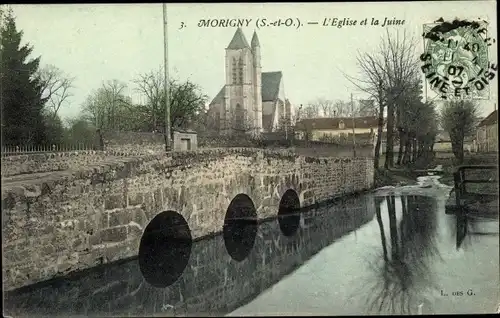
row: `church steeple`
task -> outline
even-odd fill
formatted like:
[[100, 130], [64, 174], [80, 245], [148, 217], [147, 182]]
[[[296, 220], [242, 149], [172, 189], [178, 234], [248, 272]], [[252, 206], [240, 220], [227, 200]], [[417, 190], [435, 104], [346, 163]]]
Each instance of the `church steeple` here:
[[238, 28], [235, 33], [230, 43], [227, 48], [227, 49], [238, 50], [236, 49], [250, 48], [250, 47], [241, 29], [242, 28]]
[[252, 48], [259, 47], [260, 47], [260, 45], [258, 37], [256, 31], [254, 31], [253, 36], [251, 42], [251, 46]]

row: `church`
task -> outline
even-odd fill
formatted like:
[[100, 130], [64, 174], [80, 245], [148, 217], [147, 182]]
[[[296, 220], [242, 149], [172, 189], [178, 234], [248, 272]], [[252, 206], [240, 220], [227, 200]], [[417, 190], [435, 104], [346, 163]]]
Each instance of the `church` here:
[[290, 103], [285, 96], [283, 80], [283, 75], [282, 71], [268, 72], [262, 72], [260, 42], [255, 31], [249, 46], [241, 28], [238, 28], [226, 49], [225, 60], [225, 84], [209, 105], [208, 115], [212, 118], [214, 128], [221, 134], [232, 134], [236, 133], [257, 134], [284, 130], [292, 125], [293, 111]]

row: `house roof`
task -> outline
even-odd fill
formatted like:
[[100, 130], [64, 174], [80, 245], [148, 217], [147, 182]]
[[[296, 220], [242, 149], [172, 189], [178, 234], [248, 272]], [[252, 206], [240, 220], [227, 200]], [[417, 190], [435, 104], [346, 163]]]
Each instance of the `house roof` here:
[[[262, 102], [271, 101], [276, 101], [278, 98], [279, 92], [282, 76], [282, 72], [280, 71], [278, 72], [266, 72], [262, 73], [261, 79], [262, 87]], [[210, 104], [221, 103], [224, 97], [224, 85], [219, 92], [214, 98]]]
[[[341, 121], [345, 124], [343, 129], [353, 129], [353, 118], [347, 117], [339, 117], [337, 118], [318, 118], [304, 119], [299, 121], [296, 126], [298, 130], [303, 130], [306, 128], [309, 130], [319, 129], [324, 130], [340, 130], [339, 125]], [[354, 126], [357, 128], [373, 128], [375, 129], [378, 125], [378, 117], [366, 116], [368, 117], [354, 117]]]
[[498, 122], [498, 114], [497, 110], [495, 110], [491, 113], [479, 123], [479, 127], [492, 125]]
[[233, 50], [246, 48], [250, 48], [250, 47], [241, 29], [242, 28], [238, 28], [235, 33], [230, 43], [227, 48], [228, 49], [233, 49]]

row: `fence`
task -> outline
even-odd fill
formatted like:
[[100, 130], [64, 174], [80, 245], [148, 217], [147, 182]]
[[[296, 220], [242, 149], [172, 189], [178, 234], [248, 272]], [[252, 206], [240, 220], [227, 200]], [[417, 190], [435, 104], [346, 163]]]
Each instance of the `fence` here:
[[27, 154], [37, 153], [56, 152], [81, 151], [93, 150], [97, 150], [100, 148], [94, 144], [71, 144], [69, 145], [63, 144], [44, 145], [34, 146], [29, 145], [13, 146], [2, 146], [2, 156], [9, 156]]

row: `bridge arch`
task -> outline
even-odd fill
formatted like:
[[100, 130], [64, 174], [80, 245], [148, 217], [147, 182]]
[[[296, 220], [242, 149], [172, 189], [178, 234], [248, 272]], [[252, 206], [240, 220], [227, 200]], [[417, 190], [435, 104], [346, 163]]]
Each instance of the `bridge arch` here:
[[140, 241], [138, 257], [140, 270], [145, 280], [154, 287], [163, 288], [170, 286], [181, 276], [188, 264], [192, 247], [192, 240], [191, 231], [187, 222], [182, 215], [172, 210], [168, 210], [158, 214], [149, 222], [144, 231]]
[[223, 234], [226, 250], [233, 260], [240, 262], [247, 258], [254, 246], [257, 233], [257, 212], [254, 204], [251, 198], [247, 195], [243, 193], [239, 193], [233, 198], [228, 207], [225, 215], [223, 229]]
[[297, 193], [294, 189], [288, 189], [282, 196], [279, 203], [278, 214], [278, 221], [281, 233], [285, 236], [289, 237], [294, 235], [300, 227], [300, 223], [301, 217], [300, 210], [301, 206], [299, 197]]

